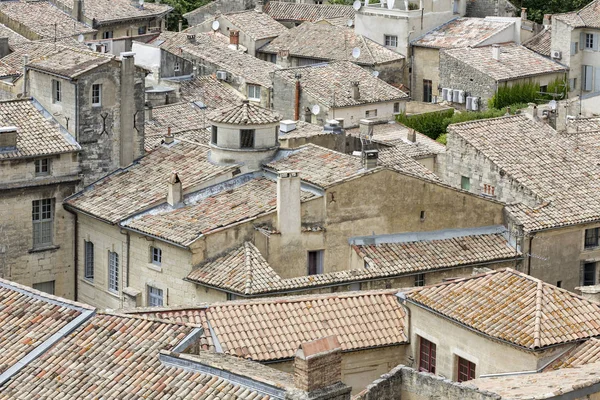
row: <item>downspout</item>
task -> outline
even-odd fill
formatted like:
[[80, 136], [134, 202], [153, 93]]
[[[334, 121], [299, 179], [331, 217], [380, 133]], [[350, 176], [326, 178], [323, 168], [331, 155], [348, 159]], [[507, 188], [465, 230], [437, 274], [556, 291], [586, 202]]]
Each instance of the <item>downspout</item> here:
[[528, 266], [527, 267], [527, 274], [530, 275], [531, 275], [531, 261], [533, 252], [532, 251], [532, 241], [534, 237], [535, 236], [531, 235], [529, 237], [529, 243], [527, 259]]
[[63, 207], [65, 210], [74, 216], [74, 261], [74, 297], [73, 295], [74, 301], [78, 301], [78, 241], [78, 215], [76, 212], [72, 211], [65, 207]]
[[294, 118], [297, 122], [300, 118], [300, 83], [299, 79], [296, 80], [295, 89], [295, 95], [294, 114]]
[[[78, 125], [79, 117], [79, 86], [78, 82], [75, 82], [75, 89], [76, 93], [75, 102], [76, 111], [75, 118], [75, 128], [74, 126], [75, 139], [78, 143], [79, 139], [78, 133], [79, 129], [79, 123]], [[67, 126], [67, 130], [68, 132], [68, 128]]]
[[123, 228], [121, 228], [119, 233], [127, 235], [126, 236], [126, 259], [127, 267], [125, 277], [125, 287], [129, 287], [130, 273], [130, 235], [129, 231], [125, 230], [125, 233]]

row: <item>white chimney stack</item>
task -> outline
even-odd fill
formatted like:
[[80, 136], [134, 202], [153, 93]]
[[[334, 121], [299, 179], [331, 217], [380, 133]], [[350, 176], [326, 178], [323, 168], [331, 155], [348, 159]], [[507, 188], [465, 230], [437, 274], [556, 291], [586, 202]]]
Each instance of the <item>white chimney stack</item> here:
[[279, 171], [277, 182], [277, 230], [283, 235], [299, 235], [301, 230], [301, 183], [299, 171]]
[[494, 60], [499, 61], [500, 59], [500, 45], [496, 44], [493, 44], [492, 47], [492, 56]]
[[167, 203], [172, 206], [176, 206], [180, 204], [183, 199], [183, 195], [182, 184], [180, 179], [176, 171], [173, 171], [170, 176], [168, 180], [168, 186]]

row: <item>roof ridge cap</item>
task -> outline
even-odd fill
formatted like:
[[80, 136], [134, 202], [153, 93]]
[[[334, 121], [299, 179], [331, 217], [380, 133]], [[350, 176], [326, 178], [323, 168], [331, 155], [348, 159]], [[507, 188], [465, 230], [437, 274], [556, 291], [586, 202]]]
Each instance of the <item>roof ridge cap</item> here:
[[540, 280], [538, 280], [536, 290], [536, 295], [535, 316], [533, 338], [534, 336], [534, 341], [533, 348], [541, 348], [541, 329], [542, 307], [542, 303], [544, 295], [543, 294], [543, 282]]
[[249, 247], [249, 243], [247, 240], [244, 244], [244, 260], [246, 272], [245, 283], [244, 294], [251, 294], [252, 290], [253, 278], [252, 269], [251, 254], [251, 250]]

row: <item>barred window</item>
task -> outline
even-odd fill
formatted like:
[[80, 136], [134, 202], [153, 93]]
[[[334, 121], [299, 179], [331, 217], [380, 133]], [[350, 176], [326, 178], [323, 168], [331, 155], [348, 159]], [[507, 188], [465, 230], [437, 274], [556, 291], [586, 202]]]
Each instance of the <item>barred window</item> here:
[[94, 244], [90, 241], [85, 241], [84, 250], [84, 261], [85, 265], [84, 270], [84, 277], [88, 280], [93, 281], [94, 277]]
[[251, 129], [246, 129], [244, 130], [240, 130], [240, 148], [253, 148], [254, 144], [255, 130]]
[[118, 292], [119, 278], [119, 255], [115, 252], [109, 251], [108, 264], [108, 270], [109, 274], [108, 279], [108, 287], [109, 291], [114, 292]]
[[155, 307], [159, 306], [163, 306], [163, 290], [150, 286], [148, 286], [148, 306]]
[[599, 228], [594, 228], [590, 229], [586, 229], [585, 232], [585, 246], [586, 248], [595, 247], [599, 245]]
[[52, 239], [53, 223], [53, 199], [43, 199], [41, 200], [36, 200], [32, 202], [33, 241], [33, 247], [38, 248], [52, 245], [53, 237]]

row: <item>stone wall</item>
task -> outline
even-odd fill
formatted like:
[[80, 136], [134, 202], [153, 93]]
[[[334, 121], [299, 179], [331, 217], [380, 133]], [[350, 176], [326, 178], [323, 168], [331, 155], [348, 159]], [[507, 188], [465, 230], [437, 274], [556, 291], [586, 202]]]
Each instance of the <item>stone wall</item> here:
[[426, 373], [422, 373], [403, 365], [399, 365], [387, 374], [382, 375], [380, 379], [376, 380], [358, 395], [354, 397], [354, 400], [417, 400], [440, 399], [483, 400], [499, 400], [501, 397], [495, 394], [478, 390], [478, 389], [463, 385]]
[[241, 11], [254, 8], [255, 4], [255, 0], [217, 0], [210, 3], [184, 15], [184, 17], [187, 21], [189, 26], [197, 25], [207, 20], [213, 19], [219, 13], [223, 14]]
[[506, 0], [467, 0], [466, 17], [480, 18], [484, 18], [487, 16], [510, 17], [515, 17], [517, 9], [510, 1]]

